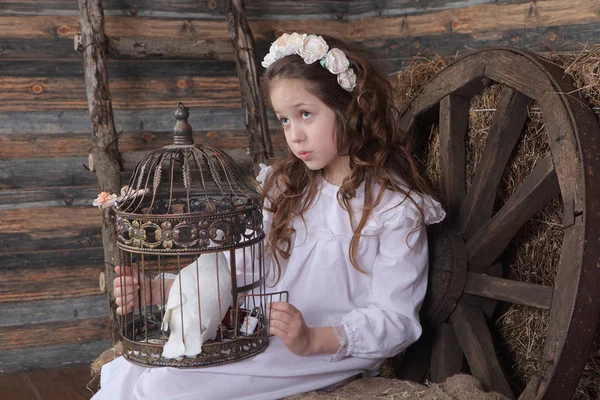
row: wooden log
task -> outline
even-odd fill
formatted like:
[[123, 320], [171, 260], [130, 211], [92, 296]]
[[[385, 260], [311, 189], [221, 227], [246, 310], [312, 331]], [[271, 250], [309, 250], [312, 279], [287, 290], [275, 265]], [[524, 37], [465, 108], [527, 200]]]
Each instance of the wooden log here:
[[[74, 268], [59, 266], [42, 270], [17, 268], [9, 271], [0, 270], [3, 280], [0, 284], [0, 301], [4, 303], [9, 302], [15, 304], [22, 302], [37, 301], [56, 301], [63, 300], [72, 301], [77, 298], [89, 296], [97, 296], [102, 294], [99, 285], [99, 278], [101, 269], [101, 263], [91, 266], [78, 266]], [[68, 257], [70, 253], [64, 252], [64, 256], [56, 261], [59, 263]], [[106, 300], [106, 306], [108, 306], [108, 300]], [[108, 316], [108, 307], [106, 307], [107, 314]]]
[[0, 327], [0, 334], [3, 338], [3, 351], [35, 347], [40, 347], [82, 342], [85, 343], [108, 339], [109, 337], [106, 327], [107, 322], [105, 318], [95, 318], [82, 320], [66, 321], [44, 324], [33, 324], [11, 327]]
[[[49, 250], [68, 250], [80, 248], [81, 249], [93, 247], [100, 248], [102, 245], [101, 230], [100, 225], [96, 224], [84, 229], [64, 229], [60, 231], [51, 231], [20, 233], [0, 233], [0, 243], [2, 248], [30, 254], [33, 252]], [[3, 262], [6, 257], [6, 251], [2, 253]]]
[[227, 12], [230, 36], [236, 56], [236, 67], [242, 95], [242, 104], [247, 113], [245, 119], [248, 135], [251, 155], [255, 173], [259, 173], [259, 163], [266, 163], [267, 159], [273, 156], [273, 150], [268, 125], [264, 102], [259, 86], [256, 57], [254, 39], [246, 17], [243, 0], [228, 0]]
[[[151, 80], [168, 78], [175, 79], [200, 77], [207, 78], [233, 78], [237, 80], [235, 64], [229, 61], [197, 60], [188, 59], [184, 60], [148, 60], [144, 62], [137, 60], [120, 60], [108, 61], [107, 68], [110, 72], [111, 86], [113, 80]], [[5, 60], [1, 72], [0, 76], [16, 78], [31, 77], [37, 77], [49, 80], [60, 78], [76, 78], [80, 80], [85, 76], [81, 68], [81, 60], [57, 60], [47, 63], [41, 63], [37, 60]], [[219, 80], [215, 79], [214, 83], [218, 84]]]
[[[486, 3], [493, 3], [497, 0], [420, 0], [417, 2], [407, 2], [404, 0], [387, 0], [383, 2], [364, 1], [352, 1], [350, 5], [349, 14], [349, 19], [355, 20], [375, 16], [388, 17], [394, 15], [405, 15], [429, 12], [433, 11], [454, 9], [466, 7], [471, 7]], [[531, 0], [511, 0], [512, 4], [529, 3]]]
[[[0, 159], [14, 159], [21, 158], [86, 156], [93, 145], [89, 135], [80, 133], [68, 133], [66, 134], [35, 134], [13, 135], [0, 135]], [[119, 134], [119, 148], [122, 153], [129, 152], [151, 151], [172, 144], [172, 132], [128, 132]], [[220, 131], [195, 131], [193, 137], [196, 144], [213, 146], [224, 150], [246, 148], [248, 147], [248, 135], [246, 131]], [[275, 147], [281, 152], [285, 147], [285, 138], [277, 131], [272, 131]], [[6, 196], [0, 193], [0, 211], [2, 208], [2, 198]]]
[[[16, 189], [29, 188], [37, 186], [49, 187], [76, 186], [90, 186], [96, 184], [97, 180], [93, 173], [85, 169], [83, 165], [88, 165], [88, 157], [66, 157], [62, 158], [44, 158], [5, 160], [0, 160], [0, 189]], [[124, 172], [122, 178], [128, 179], [128, 175]]]
[[[110, 37], [108, 47], [108, 56], [112, 58], [126, 57], [141, 58], [152, 57], [221, 60], [233, 61], [233, 56], [230, 44], [224, 41], [216, 40], [192, 39], [158, 39], [147, 37], [126, 38]], [[75, 35], [74, 40], [75, 49], [79, 52], [84, 51], [80, 35]]]
[[[82, 41], [84, 47], [83, 56], [87, 97], [91, 119], [92, 133], [94, 140], [94, 148], [90, 151], [93, 159], [100, 192], [119, 193], [121, 186], [121, 176], [120, 159], [109, 86], [106, 55], [106, 40], [104, 28], [104, 18], [101, 0], [78, 0], [80, 15], [80, 22]], [[112, 279], [117, 261], [116, 218], [112, 208], [107, 208], [102, 213], [102, 233], [105, 261], [105, 272], [108, 282], [107, 289], [110, 305], [109, 310], [112, 344], [118, 340], [116, 317], [113, 295]]]
[[102, 246], [93, 247], [88, 246], [79, 248], [51, 249], [24, 252], [19, 249], [13, 252], [5, 251], [2, 253], [3, 262], [1, 271], [6, 274], [19, 272], [19, 268], [24, 269], [38, 269], [42, 270], [42, 275], [44, 269], [51, 269], [57, 267], [61, 267], [68, 271], [73, 269], [93, 267], [97, 268], [102, 261]]
[[69, 229], [88, 228], [95, 225], [99, 225], [102, 220], [101, 212], [95, 207], [87, 206], [89, 207], [52, 207], [29, 209], [6, 210], [2, 212], [2, 233], [17, 233], [47, 231], [59, 231], [62, 229]]
[[[180, 99], [193, 108], [223, 108], [227, 109], [239, 107], [239, 84], [237, 78], [219, 78], [174, 77], [170, 78], [140, 80], [131, 78], [127, 79], [117, 79], [110, 81], [114, 93], [112, 101], [115, 109], [149, 109], [172, 108], [175, 99]], [[29, 111], [47, 111], [82, 110], [86, 108], [85, 86], [81, 80], [65, 78], [19, 77], [15, 78], [3, 78], [3, 96], [0, 102], [0, 112]]]
[[72, 365], [88, 363], [95, 359], [104, 351], [110, 348], [111, 344], [110, 340], [100, 340], [87, 343], [75, 343], [63, 344], [34, 348], [16, 349], [4, 351], [0, 351], [0, 374], [5, 374], [21, 372], [44, 368], [61, 367], [68, 365]]
[[[390, 64], [401, 67], [403, 62], [409, 62], [415, 55], [432, 56], [437, 55], [450, 57], [493, 46], [508, 46], [541, 53], [552, 51], [568, 52], [573, 51], [582, 51], [587, 43], [588, 47], [593, 44], [598, 42], [597, 38], [600, 31], [600, 22], [582, 24], [556, 25], [523, 29], [506, 29], [500, 28], [489, 31], [463, 34], [459, 33], [434, 35], [412, 36], [401, 38], [379, 38], [360, 42], [363, 46], [371, 51], [377, 56], [386, 58]], [[396, 66], [396, 70], [402, 69]]]
[[76, 319], [96, 319], [108, 316], [108, 302], [105, 295], [97, 295], [87, 297], [50, 300], [22, 301], [7, 303], [0, 303], [0, 313], [4, 316], [0, 321], [0, 327], [4, 327], [29, 324], [39, 324], [55, 322], [68, 321]]
[[[9, 134], [53, 134], [90, 132], [89, 111], [69, 109], [65, 111], [12, 112], [0, 112], [0, 135]], [[118, 110], [114, 111], [116, 127], [119, 131], [143, 133], [148, 132], [168, 132], [172, 130], [172, 107], [162, 109], [148, 109]], [[244, 111], [240, 108], [229, 109], [215, 108], [192, 108], [189, 123], [199, 131], [238, 130], [245, 130], [244, 117]], [[277, 120], [273, 114], [268, 113], [274, 127]]]
[[[176, 19], [216, 19], [222, 17], [226, 14], [226, 6], [224, 2], [205, 0], [182, 0], [177, 2], [144, 0], [138, 0], [133, 4], [117, 0], [103, 0], [103, 7], [107, 16], [119, 15], [118, 16], [165, 18]], [[339, 18], [338, 12], [347, 15], [350, 7], [349, 2], [334, 0], [312, 0], [305, 2], [296, 2], [292, 4], [288, 1], [269, 1], [249, 2], [248, 7], [248, 15], [252, 18], [274, 19], [282, 15], [299, 18], [313, 18], [319, 16], [334, 18]], [[73, 15], [73, 4], [67, 0], [58, 1], [43, 1], [35, 2], [31, 0], [20, 2], [10, 0], [4, 12], [14, 14], [59, 15]]]
[[53, 207], [76, 206], [90, 206], [89, 200], [97, 197], [97, 188], [93, 187], [59, 187], [57, 188], [23, 189], [21, 190], [4, 190], [0, 192], [0, 211], [5, 210], [21, 209], [37, 207]]

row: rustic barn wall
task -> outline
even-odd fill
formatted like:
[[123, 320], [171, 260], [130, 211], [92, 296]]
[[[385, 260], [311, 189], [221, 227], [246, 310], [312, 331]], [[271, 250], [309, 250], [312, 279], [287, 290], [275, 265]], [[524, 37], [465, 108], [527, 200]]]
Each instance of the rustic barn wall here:
[[[72, 0], [4, 0], [0, 9], [0, 338], [0, 374], [88, 361], [109, 346], [106, 315], [107, 302], [97, 286], [102, 264], [99, 211], [90, 205], [97, 192], [94, 174], [84, 168], [92, 144], [81, 57], [74, 49], [74, 36], [79, 32], [77, 3]], [[124, 165], [123, 184], [140, 154], [169, 143], [173, 122], [172, 113], [178, 100], [192, 108], [191, 124], [195, 128], [197, 141], [225, 148], [245, 165], [249, 159], [237, 77], [225, 17], [225, 0], [105, 0], [106, 30], [111, 40], [109, 71], [115, 118]], [[261, 60], [275, 36], [285, 31], [317, 32], [345, 37], [381, 55], [396, 70], [417, 54], [450, 54], [493, 45], [508, 45], [539, 51], [573, 51], [600, 41], [600, 1], [586, 0], [495, 1], [491, 0], [287, 1], [247, 0], [246, 8]], [[281, 149], [284, 143], [280, 135], [274, 135], [274, 148]]]

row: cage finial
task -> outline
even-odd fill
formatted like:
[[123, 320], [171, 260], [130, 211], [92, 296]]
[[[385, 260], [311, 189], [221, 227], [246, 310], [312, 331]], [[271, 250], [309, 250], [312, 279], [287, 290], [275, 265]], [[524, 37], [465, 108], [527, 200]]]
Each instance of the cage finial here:
[[193, 141], [192, 128], [188, 122], [189, 112], [189, 108], [185, 107], [182, 102], [178, 102], [178, 108], [174, 113], [177, 121], [174, 127], [174, 145], [192, 145], [195, 143]]

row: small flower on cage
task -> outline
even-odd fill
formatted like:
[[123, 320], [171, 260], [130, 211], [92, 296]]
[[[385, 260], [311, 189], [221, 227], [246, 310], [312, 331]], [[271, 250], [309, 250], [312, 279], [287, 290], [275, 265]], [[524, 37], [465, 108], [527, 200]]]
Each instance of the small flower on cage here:
[[162, 241], [163, 248], [171, 249], [173, 246], [173, 233], [172, 226], [170, 222], [167, 221], [162, 223], [160, 228], [156, 229], [156, 237], [157, 241]]
[[112, 206], [115, 202], [117, 198], [117, 194], [111, 194], [107, 192], [101, 192], [98, 196], [93, 202], [92, 205], [97, 207], [101, 210], [108, 207]]
[[132, 223], [131, 237], [133, 238], [133, 244], [136, 248], [141, 246], [141, 242], [146, 240], [147, 236], [145, 229], [142, 228], [139, 221], [135, 220]]

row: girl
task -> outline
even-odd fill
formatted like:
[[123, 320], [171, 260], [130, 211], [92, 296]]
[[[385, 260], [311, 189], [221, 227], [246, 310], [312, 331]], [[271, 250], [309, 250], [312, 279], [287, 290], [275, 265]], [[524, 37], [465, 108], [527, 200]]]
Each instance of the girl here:
[[[203, 369], [145, 368], [126, 362], [122, 357], [104, 366], [102, 370], [101, 389], [93, 399], [276, 399], [333, 385], [357, 374], [375, 375], [384, 358], [396, 355], [416, 340], [422, 332], [418, 315], [426, 290], [428, 256], [425, 224], [440, 222], [446, 215], [439, 204], [432, 199], [410, 153], [409, 137], [399, 129], [398, 112], [393, 108], [389, 81], [375, 70], [367, 58], [344, 43], [333, 38], [293, 33], [284, 35], [274, 42], [263, 63], [265, 67], [264, 92], [280, 122], [289, 148], [287, 156], [262, 171], [259, 177], [263, 197], [267, 248], [273, 259], [274, 291], [289, 290], [290, 303], [272, 303], [270, 325], [271, 333], [275, 335], [266, 351], [248, 360]], [[121, 298], [126, 291], [128, 300], [137, 288], [130, 280], [116, 278], [115, 287], [119, 314], [130, 311], [134, 303], [124, 304]]]

